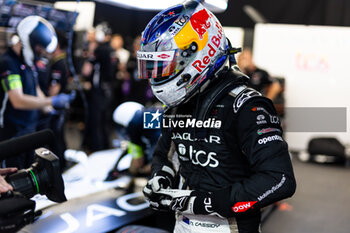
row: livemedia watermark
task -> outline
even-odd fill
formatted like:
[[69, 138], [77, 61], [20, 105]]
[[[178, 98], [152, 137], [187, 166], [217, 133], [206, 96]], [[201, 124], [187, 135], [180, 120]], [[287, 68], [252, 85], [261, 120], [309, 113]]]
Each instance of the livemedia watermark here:
[[172, 128], [206, 128], [208, 129], [212, 128], [216, 129], [220, 129], [222, 125], [222, 121], [212, 117], [205, 120], [198, 120], [190, 115], [177, 114], [171, 115], [163, 114], [157, 110], [155, 111], [148, 111], [144, 112], [144, 116], [143, 127], [145, 129], [149, 129]]

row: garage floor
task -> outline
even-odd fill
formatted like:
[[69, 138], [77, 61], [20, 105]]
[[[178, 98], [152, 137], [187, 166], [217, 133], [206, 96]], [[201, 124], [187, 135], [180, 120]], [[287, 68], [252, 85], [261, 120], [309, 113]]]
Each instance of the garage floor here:
[[[293, 197], [282, 202], [278, 209], [273, 212], [262, 225], [262, 233], [350, 233], [350, 168], [346, 168], [338, 165], [327, 165], [307, 163], [303, 163], [294, 158], [293, 162], [295, 174], [297, 181], [297, 191]], [[66, 135], [68, 147], [78, 149], [81, 141], [81, 134], [77, 132], [76, 127], [67, 127]]]
[[279, 209], [272, 213], [263, 225], [262, 232], [265, 233], [344, 233], [350, 233], [350, 168], [346, 168], [341, 166], [303, 163], [295, 159], [293, 161], [295, 174], [297, 181], [297, 190], [295, 194], [292, 198], [285, 201], [280, 205]]

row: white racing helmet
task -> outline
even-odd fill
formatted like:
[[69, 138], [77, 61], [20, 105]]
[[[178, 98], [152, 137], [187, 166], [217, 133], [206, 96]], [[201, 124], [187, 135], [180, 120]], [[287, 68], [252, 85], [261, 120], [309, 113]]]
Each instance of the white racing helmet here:
[[123, 103], [116, 108], [113, 113], [113, 118], [114, 122], [121, 125], [125, 127], [127, 127], [137, 111], [139, 111], [143, 110], [144, 106], [143, 105], [136, 102], [130, 101]]
[[193, 96], [210, 79], [217, 77], [217, 74], [228, 60], [227, 50], [228, 46], [221, 24], [213, 14], [197, 1], [191, 0], [179, 5], [166, 9], [155, 16], [148, 24], [142, 35], [140, 49], [137, 54], [138, 64], [138, 72], [139, 78], [145, 79], [149, 79], [151, 84], [154, 95], [164, 104], [168, 107], [174, 107]]
[[105, 39], [107, 35], [111, 35], [112, 33], [112, 31], [107, 22], [102, 22], [96, 26], [95, 33], [95, 37], [96, 41], [100, 43], [104, 42]]
[[37, 46], [42, 47], [48, 53], [53, 53], [57, 46], [57, 37], [54, 29], [50, 23], [42, 17], [38, 16], [28, 16], [19, 23], [17, 27], [17, 33], [22, 43], [23, 48], [22, 50], [25, 61], [29, 66], [33, 66], [36, 53], [35, 51]]

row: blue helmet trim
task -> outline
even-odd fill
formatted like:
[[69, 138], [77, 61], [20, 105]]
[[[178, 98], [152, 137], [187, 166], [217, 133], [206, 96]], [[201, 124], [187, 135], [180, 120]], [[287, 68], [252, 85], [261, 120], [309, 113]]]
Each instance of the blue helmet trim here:
[[[145, 45], [154, 41], [172, 25], [184, 12], [189, 10], [193, 10], [198, 6], [199, 2], [197, 1], [188, 1], [186, 2], [166, 9], [157, 14], [148, 24], [143, 34], [141, 44]], [[192, 15], [192, 12], [189, 12], [189, 15]]]
[[51, 30], [43, 23], [39, 21], [37, 26], [34, 29], [29, 36], [29, 38], [32, 49], [35, 49], [35, 45], [39, 45], [46, 49], [47, 46], [52, 42], [52, 38], [55, 36]]
[[170, 26], [181, 14], [183, 10], [183, 5], [181, 4], [176, 6], [175, 6], [162, 11], [155, 16], [149, 23], [146, 28], [143, 34], [142, 44], [147, 44], [152, 42], [155, 40], [170, 27]]

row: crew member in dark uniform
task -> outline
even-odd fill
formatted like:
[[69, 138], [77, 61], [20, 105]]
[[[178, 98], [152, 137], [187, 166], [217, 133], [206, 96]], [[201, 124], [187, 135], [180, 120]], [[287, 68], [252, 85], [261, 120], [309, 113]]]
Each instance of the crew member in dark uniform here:
[[[58, 41], [58, 45], [56, 49], [53, 53], [49, 73], [49, 80], [48, 95], [53, 96], [57, 95], [61, 93], [67, 93], [67, 85], [69, 73], [67, 62], [67, 55], [66, 51], [68, 44], [67, 39], [63, 32], [58, 31], [57, 34]], [[66, 109], [61, 109], [55, 112], [51, 117], [49, 124], [49, 128], [52, 129], [56, 137], [56, 139], [52, 149], [55, 154], [59, 157], [60, 161], [60, 167], [62, 171], [66, 166], [66, 161], [64, 157], [64, 153], [67, 147], [64, 135], [64, 128]]]
[[112, 113], [110, 109], [112, 94], [111, 84], [114, 77], [114, 52], [111, 46], [110, 47], [111, 30], [106, 23], [101, 23], [96, 28], [95, 37], [97, 42], [99, 43], [94, 52], [94, 56], [90, 58], [89, 63], [84, 65], [94, 66], [90, 75], [89, 80], [91, 88], [88, 92], [88, 118], [84, 141], [84, 146], [91, 152], [110, 148], [110, 138], [109, 136], [110, 132], [109, 128], [112, 118]]
[[253, 58], [252, 53], [250, 48], [245, 48], [238, 58], [238, 65], [242, 71], [244, 73], [250, 77], [250, 79], [248, 82], [248, 86], [260, 92], [265, 96], [273, 101], [274, 101], [277, 96], [282, 90], [282, 88], [279, 82], [271, 77], [268, 72], [256, 66], [254, 62], [253, 63]]
[[[38, 110], [52, 111], [52, 107], [59, 108], [68, 105], [72, 99], [70, 95], [63, 94], [51, 97], [46, 97], [39, 87], [34, 65], [36, 57], [40, 51], [49, 53], [53, 52], [57, 44], [57, 39], [53, 28], [46, 20], [38, 16], [29, 16], [22, 20], [17, 27], [17, 31], [18, 35], [11, 36], [11, 47], [0, 57], [0, 77], [1, 81], [0, 96], [0, 141], [35, 132], [38, 121]], [[33, 161], [33, 152], [28, 152], [16, 157], [7, 159], [2, 166], [8, 167], [12, 166], [20, 169], [29, 167]], [[32, 30], [27, 30], [30, 25]]]
[[[160, 129], [144, 129], [144, 112], [156, 112], [156, 108], [147, 108], [145, 109], [143, 105], [139, 103], [131, 101], [127, 101], [118, 106], [115, 110], [113, 114], [113, 121], [123, 128], [120, 131], [120, 137], [124, 137], [129, 141], [128, 148], [124, 153], [131, 155], [132, 159], [128, 172], [134, 175], [144, 175], [149, 176], [151, 172], [151, 165], [152, 155], [157, 142], [160, 135]], [[112, 180], [118, 178], [121, 171], [118, 170], [118, 165], [121, 160], [118, 160], [115, 166], [109, 174], [106, 180]]]

